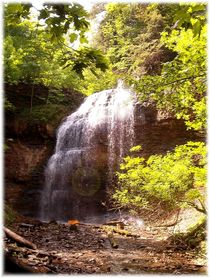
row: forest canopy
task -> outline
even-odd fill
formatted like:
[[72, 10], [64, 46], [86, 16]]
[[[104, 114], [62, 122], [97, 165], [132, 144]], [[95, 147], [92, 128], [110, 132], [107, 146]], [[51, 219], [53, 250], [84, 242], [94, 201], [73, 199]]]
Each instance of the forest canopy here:
[[[99, 68], [104, 71], [108, 66], [105, 58], [100, 51], [87, 45], [87, 39], [85, 34], [89, 27], [88, 14], [80, 4], [58, 5], [45, 4], [41, 10], [37, 11], [38, 15], [35, 15], [29, 11], [32, 6], [24, 4], [7, 4], [5, 7], [4, 28], [5, 26], [4, 50], [5, 82], [12, 83], [24, 82], [31, 83], [40, 83], [47, 86], [59, 87], [76, 87], [77, 81], [81, 78], [84, 69], [89, 67], [94, 72], [94, 68]], [[76, 49], [72, 45], [79, 40], [81, 46]]]
[[[188, 128], [204, 132], [206, 125], [206, 86], [207, 38], [206, 5], [201, 3], [193, 4], [152, 4], [118, 3], [96, 4], [93, 8], [90, 16], [80, 4], [46, 4], [35, 14], [31, 12], [31, 4], [5, 4], [4, 28], [5, 26], [4, 54], [5, 82], [12, 84], [23, 82], [31, 84], [42, 84], [51, 88], [67, 88], [71, 87], [88, 95], [101, 90], [113, 87], [116, 83], [118, 78], [121, 78], [135, 90], [141, 101], [148, 101], [155, 104], [160, 109], [166, 109], [178, 118], [184, 120]], [[91, 40], [88, 41], [87, 32], [91, 26], [91, 20], [96, 19], [99, 14], [104, 14], [98, 23], [98, 28]]]

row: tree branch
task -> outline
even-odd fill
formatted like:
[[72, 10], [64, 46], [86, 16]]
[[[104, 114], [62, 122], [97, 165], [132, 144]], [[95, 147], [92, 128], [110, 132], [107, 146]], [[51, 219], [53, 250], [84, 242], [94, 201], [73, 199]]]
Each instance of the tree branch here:
[[[160, 88], [162, 87], [161, 91], [163, 91], [165, 86], [171, 85], [177, 83], [181, 82], [179, 83], [181, 83], [187, 80], [192, 79], [193, 79], [206, 76], [206, 73], [201, 74], [196, 76], [190, 76], [175, 80], [168, 83], [162, 84], [155, 84], [155, 80], [152, 85], [153, 86], [153, 90], [154, 90], [159, 87]], [[145, 85], [142, 85], [145, 91], [147, 90], [148, 92], [148, 87], [149, 85], [147, 84], [143, 84]], [[141, 84], [141, 80], [139, 83]], [[167, 78], [166, 76], [165, 78]], [[151, 83], [151, 80], [150, 81]]]
[[200, 77], [206, 76], [206, 74], [202, 74], [197, 76], [192, 76], [179, 79], [176, 80], [162, 85], [160, 86], [166, 86], [176, 83], [180, 82], [184, 82], [185, 80], [194, 79]]
[[193, 207], [198, 211], [202, 213], [206, 214], [206, 212], [205, 208], [201, 208], [196, 205], [195, 203], [191, 202], [187, 202], [189, 205]]

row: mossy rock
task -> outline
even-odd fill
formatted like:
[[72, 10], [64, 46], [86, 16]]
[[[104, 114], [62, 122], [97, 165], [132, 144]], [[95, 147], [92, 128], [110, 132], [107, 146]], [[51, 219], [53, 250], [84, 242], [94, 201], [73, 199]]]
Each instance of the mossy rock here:
[[206, 239], [206, 216], [202, 216], [197, 222], [197, 223], [189, 227], [187, 231], [184, 233], [177, 233], [171, 237], [170, 238], [173, 243], [183, 248], [188, 248], [186, 247], [194, 248], [198, 247], [200, 243]]
[[17, 217], [17, 213], [8, 205], [5, 204], [4, 207], [4, 225], [7, 227], [13, 226], [12, 225], [15, 221]]

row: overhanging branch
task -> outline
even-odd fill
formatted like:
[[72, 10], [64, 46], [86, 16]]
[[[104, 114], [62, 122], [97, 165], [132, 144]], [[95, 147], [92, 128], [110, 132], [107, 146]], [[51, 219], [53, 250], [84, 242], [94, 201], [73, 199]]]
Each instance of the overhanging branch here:
[[180, 81], [180, 83], [190, 79], [193, 79], [201, 77], [206, 76], [206, 74], [202, 74], [197, 76], [192, 76], [179, 79], [176, 80], [162, 85], [160, 86], [167, 86], [175, 83], [179, 83]]

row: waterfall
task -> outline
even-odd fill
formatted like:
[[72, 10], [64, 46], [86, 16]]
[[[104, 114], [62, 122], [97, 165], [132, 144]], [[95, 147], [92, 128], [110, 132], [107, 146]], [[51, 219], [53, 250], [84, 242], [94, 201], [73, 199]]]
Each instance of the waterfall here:
[[100, 202], [104, 200], [106, 192], [106, 185], [112, 181], [114, 172], [124, 156], [133, 144], [134, 140], [134, 117], [135, 95], [128, 89], [124, 88], [122, 82], [119, 82], [116, 89], [106, 90], [88, 96], [78, 110], [66, 118], [57, 131], [57, 139], [55, 152], [49, 160], [45, 172], [45, 187], [43, 191], [41, 205], [41, 216], [42, 220], [48, 220], [53, 219], [62, 221], [77, 217], [85, 219], [88, 216], [96, 214], [100, 208]]

